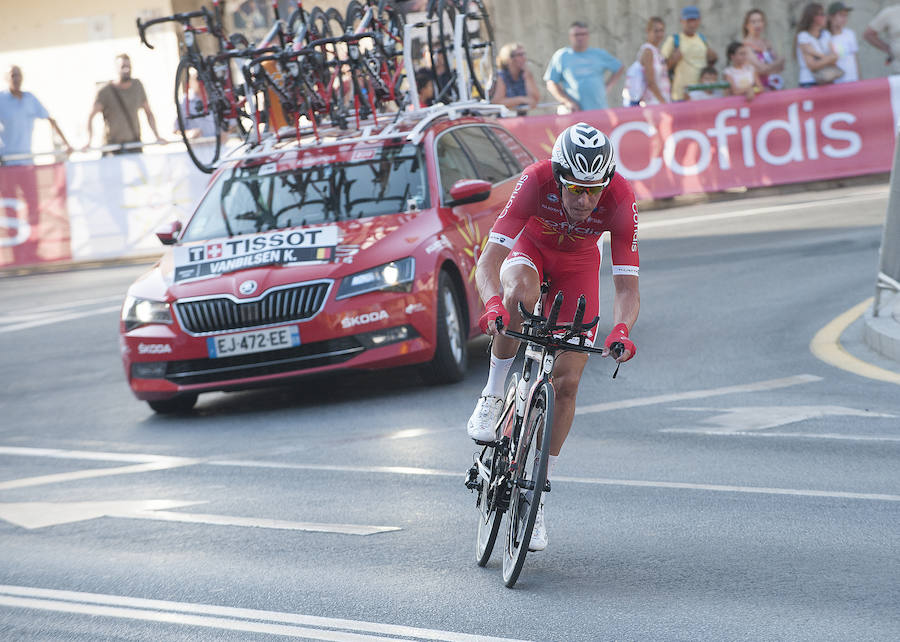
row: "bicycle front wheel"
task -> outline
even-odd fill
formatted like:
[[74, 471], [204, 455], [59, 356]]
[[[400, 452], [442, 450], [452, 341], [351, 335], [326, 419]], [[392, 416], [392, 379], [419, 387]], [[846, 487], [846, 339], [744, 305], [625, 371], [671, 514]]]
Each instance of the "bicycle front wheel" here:
[[[506, 472], [508, 465], [508, 448], [504, 445], [496, 447], [486, 446], [479, 459], [480, 463], [488, 472], [488, 478], [481, 477], [481, 485], [479, 489], [477, 503], [479, 510], [479, 517], [476, 541], [476, 563], [483, 568], [489, 561], [501, 524], [507, 501], [506, 495], [508, 487], [504, 480], [498, 478]], [[516, 420], [515, 407], [515, 398], [519, 377], [516, 372], [507, 388], [505, 403], [498, 432], [501, 439], [513, 428]]]
[[554, 403], [554, 391], [551, 383], [545, 380], [537, 389], [528, 406], [523, 423], [513, 446], [514, 457], [511, 466], [515, 469], [507, 514], [507, 535], [503, 560], [503, 576], [505, 585], [510, 588], [514, 586], [521, 572], [528, 549], [537, 513], [546, 482]]

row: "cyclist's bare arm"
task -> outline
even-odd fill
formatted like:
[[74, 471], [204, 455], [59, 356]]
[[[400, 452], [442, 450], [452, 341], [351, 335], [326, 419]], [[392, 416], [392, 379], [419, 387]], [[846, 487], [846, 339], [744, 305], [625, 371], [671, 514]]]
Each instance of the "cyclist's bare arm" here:
[[[613, 311], [613, 326], [622, 323], [626, 324], [630, 332], [638, 317], [640, 306], [639, 277], [634, 275], [619, 275], [612, 276], [615, 289]], [[633, 355], [627, 350], [616, 360], [620, 362], [625, 361]]]
[[[497, 243], [488, 242], [478, 261], [475, 275], [477, 287], [483, 301], [488, 302], [493, 296], [503, 296], [503, 292], [500, 277], [500, 269], [503, 262], [511, 250]], [[488, 334], [493, 335], [497, 334], [496, 324], [492, 321], [488, 324]]]

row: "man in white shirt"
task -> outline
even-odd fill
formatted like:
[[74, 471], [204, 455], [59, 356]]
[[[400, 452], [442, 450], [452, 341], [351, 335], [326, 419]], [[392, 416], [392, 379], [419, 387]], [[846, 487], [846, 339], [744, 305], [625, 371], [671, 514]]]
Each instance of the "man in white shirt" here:
[[[900, 74], [900, 4], [885, 8], [879, 12], [869, 24], [863, 35], [864, 39], [870, 44], [876, 48], [887, 53], [885, 64], [890, 66], [890, 74]], [[881, 38], [886, 34], [887, 40]]]

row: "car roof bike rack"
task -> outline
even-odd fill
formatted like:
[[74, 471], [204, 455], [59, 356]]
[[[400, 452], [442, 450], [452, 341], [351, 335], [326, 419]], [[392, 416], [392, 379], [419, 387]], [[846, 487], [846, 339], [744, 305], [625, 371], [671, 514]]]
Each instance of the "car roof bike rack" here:
[[[490, 117], [508, 117], [516, 114], [504, 106], [477, 100], [470, 100], [437, 105], [399, 113], [399, 118], [375, 131], [375, 126], [372, 120], [362, 123], [360, 129], [352, 131], [335, 127], [319, 130], [319, 137], [325, 139], [322, 146], [338, 144], [354, 144], [384, 140], [405, 139], [417, 145], [423, 139], [428, 128], [441, 119], [454, 120], [467, 116]], [[237, 147], [217, 162], [216, 167], [231, 163], [270, 157], [314, 148], [314, 146], [297, 145], [296, 130], [290, 126], [282, 128], [288, 135], [282, 138], [273, 134], [264, 137], [257, 143], [245, 143]], [[312, 127], [302, 129], [302, 133], [312, 135]]]

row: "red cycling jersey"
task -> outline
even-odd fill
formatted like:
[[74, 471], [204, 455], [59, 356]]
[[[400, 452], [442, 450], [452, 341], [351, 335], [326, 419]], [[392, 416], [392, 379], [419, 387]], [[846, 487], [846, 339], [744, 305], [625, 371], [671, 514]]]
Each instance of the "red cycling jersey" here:
[[609, 185], [603, 192], [596, 208], [586, 220], [575, 224], [569, 222], [563, 210], [558, 186], [553, 174], [551, 161], [547, 159], [533, 164], [524, 170], [507, 204], [500, 214], [491, 231], [489, 240], [512, 250], [520, 235], [525, 236], [536, 245], [545, 249], [577, 254], [586, 251], [593, 252], [600, 242], [601, 235], [608, 230], [611, 234], [613, 275], [639, 275], [639, 259], [637, 233], [638, 227], [638, 213], [633, 191], [628, 181], [618, 174], [614, 175]]

